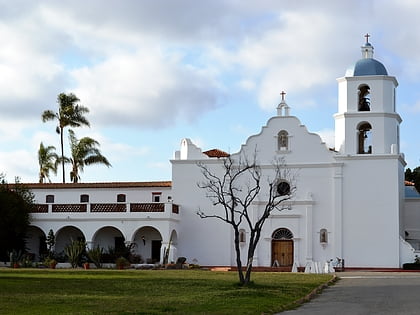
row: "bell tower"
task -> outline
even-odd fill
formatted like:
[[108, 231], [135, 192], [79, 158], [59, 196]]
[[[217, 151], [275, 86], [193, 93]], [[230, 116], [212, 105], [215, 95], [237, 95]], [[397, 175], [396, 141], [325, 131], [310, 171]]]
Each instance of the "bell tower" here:
[[400, 238], [403, 234], [402, 225], [404, 170], [405, 162], [403, 156], [399, 151], [399, 127], [402, 120], [396, 111], [395, 98], [395, 90], [398, 85], [396, 78], [389, 75], [383, 64], [373, 58], [374, 48], [369, 42], [369, 35], [366, 35], [366, 40], [361, 48], [362, 58], [346, 71], [345, 76], [338, 79], [339, 96], [338, 103], [338, 112], [334, 115], [335, 123], [335, 150], [339, 152], [334, 156], [338, 162], [342, 163], [342, 172], [335, 175], [338, 181], [342, 182], [337, 191], [342, 192], [342, 197], [338, 198], [335, 214], [338, 235], [337, 242], [342, 249], [341, 253], [349, 267], [400, 268]]
[[370, 154], [399, 154], [399, 127], [401, 119], [395, 108], [395, 90], [398, 85], [396, 78], [388, 75], [387, 71], [383, 64], [373, 58], [374, 47], [369, 43], [369, 35], [365, 34], [366, 41], [361, 48], [362, 58], [346, 71], [345, 76], [337, 79], [339, 91], [338, 96], [338, 113], [334, 114], [335, 124], [335, 148], [340, 154], [347, 155]]

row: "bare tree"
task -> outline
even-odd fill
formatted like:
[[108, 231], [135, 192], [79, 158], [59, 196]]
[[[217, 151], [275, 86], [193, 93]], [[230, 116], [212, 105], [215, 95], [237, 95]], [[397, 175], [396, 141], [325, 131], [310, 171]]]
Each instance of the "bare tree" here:
[[[255, 152], [251, 162], [244, 155], [235, 160], [232, 156], [223, 159], [222, 171], [211, 168], [203, 163], [198, 164], [204, 177], [204, 181], [198, 183], [198, 187], [206, 190], [206, 195], [212, 202], [214, 206], [221, 206], [222, 210], [216, 208], [212, 211], [199, 209], [196, 213], [202, 218], [215, 218], [231, 225], [234, 232], [234, 244], [236, 255], [236, 262], [240, 284], [245, 285], [249, 284], [251, 277], [252, 265], [255, 252], [260, 239], [263, 225], [275, 209], [280, 211], [286, 208], [285, 201], [290, 199], [296, 188], [291, 184], [294, 180], [291, 172], [282, 159], [275, 160], [269, 169], [262, 169], [257, 160], [257, 156]], [[245, 225], [249, 231], [249, 237], [246, 266], [244, 271], [241, 259], [240, 230]], [[261, 210], [255, 203], [257, 196], [259, 201], [263, 201], [264, 205]]]

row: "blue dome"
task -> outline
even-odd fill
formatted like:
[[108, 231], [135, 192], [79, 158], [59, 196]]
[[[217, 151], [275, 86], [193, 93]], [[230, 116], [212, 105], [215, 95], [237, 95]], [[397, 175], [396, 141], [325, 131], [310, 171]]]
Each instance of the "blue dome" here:
[[380, 62], [372, 58], [363, 58], [356, 62], [356, 64], [348, 69], [347, 70], [345, 76], [360, 76], [381, 75], [388, 75], [387, 71], [383, 64]]

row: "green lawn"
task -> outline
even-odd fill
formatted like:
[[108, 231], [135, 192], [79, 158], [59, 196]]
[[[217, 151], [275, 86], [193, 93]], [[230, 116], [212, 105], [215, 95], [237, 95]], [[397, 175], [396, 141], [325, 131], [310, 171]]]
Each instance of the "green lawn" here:
[[170, 314], [271, 314], [294, 306], [293, 302], [306, 295], [315, 288], [331, 279], [332, 275], [297, 274], [285, 273], [253, 273], [253, 284], [247, 287], [239, 287], [236, 272], [217, 272], [194, 270], [64, 270], [38, 269], [0, 269], [0, 314]]

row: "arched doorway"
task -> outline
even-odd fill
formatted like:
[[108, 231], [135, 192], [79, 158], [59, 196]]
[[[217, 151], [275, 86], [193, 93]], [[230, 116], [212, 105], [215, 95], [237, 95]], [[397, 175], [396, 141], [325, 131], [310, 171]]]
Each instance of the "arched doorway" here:
[[73, 241], [76, 240], [85, 240], [85, 237], [83, 233], [79, 228], [72, 226], [65, 226], [57, 231], [55, 234], [55, 251], [57, 254], [61, 254], [65, 252], [64, 251], [65, 247]]
[[31, 255], [34, 261], [39, 261], [40, 259], [41, 258], [47, 254], [46, 236], [44, 232], [38, 227], [34, 226], [29, 226], [26, 236], [26, 245], [28, 253]]
[[273, 232], [272, 238], [272, 266], [277, 267], [293, 267], [294, 249], [293, 235], [291, 231], [285, 228], [281, 228]]
[[103, 248], [106, 253], [110, 249], [119, 251], [122, 247], [125, 247], [125, 239], [121, 231], [115, 227], [109, 226], [105, 226], [96, 231], [95, 235], [92, 239], [91, 247], [96, 247]]
[[155, 263], [161, 261], [161, 255], [162, 237], [160, 233], [156, 228], [150, 226], [146, 226], [141, 228], [136, 232], [132, 241], [136, 244], [135, 248], [136, 254], [140, 255], [145, 263]]

